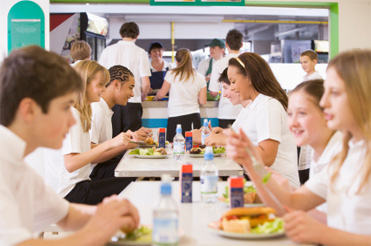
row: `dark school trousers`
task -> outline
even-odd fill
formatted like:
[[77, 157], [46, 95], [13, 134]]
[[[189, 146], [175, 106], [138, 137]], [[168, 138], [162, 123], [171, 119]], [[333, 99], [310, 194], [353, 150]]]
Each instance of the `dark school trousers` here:
[[235, 119], [218, 119], [219, 121], [219, 127], [223, 128], [223, 129], [227, 128], [234, 123]]
[[90, 179], [93, 181], [100, 180], [104, 179], [115, 178], [114, 172], [117, 166], [121, 159], [121, 156], [127, 151], [125, 150], [124, 152], [117, 157], [111, 159], [107, 161], [100, 163], [99, 164], [95, 166], [90, 175]]
[[110, 196], [114, 194], [118, 194], [133, 181], [136, 179], [134, 178], [113, 178], [111, 179], [107, 179], [95, 181], [88, 180], [82, 181], [76, 184], [74, 188], [65, 196], [65, 199], [73, 203], [79, 203], [91, 205], [95, 205], [101, 202], [106, 197]]
[[182, 133], [183, 137], [185, 136], [185, 132], [187, 131], [191, 131], [192, 127], [192, 122], [193, 124], [194, 129], [199, 129], [201, 126], [201, 122], [200, 113], [194, 113], [192, 114], [185, 115], [181, 116], [173, 117], [168, 118], [167, 131], [166, 136], [167, 134], [167, 139], [169, 142], [173, 142], [173, 139], [176, 133], [176, 126], [177, 124], [181, 124], [182, 128]]
[[126, 132], [128, 130], [135, 131], [141, 128], [142, 126], [142, 122], [141, 117], [142, 119], [143, 109], [141, 103], [129, 103], [125, 106], [119, 105], [116, 104], [112, 109], [114, 113], [113, 112], [112, 119], [112, 126], [113, 138], [122, 132]]

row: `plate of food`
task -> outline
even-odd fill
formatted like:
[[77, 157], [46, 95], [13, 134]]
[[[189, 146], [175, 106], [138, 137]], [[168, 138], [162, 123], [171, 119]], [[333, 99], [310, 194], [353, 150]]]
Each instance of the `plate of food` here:
[[134, 149], [129, 152], [129, 155], [133, 156], [137, 158], [146, 159], [163, 159], [167, 157], [168, 155], [165, 149], [163, 148], [158, 148], [155, 147], [151, 148], [146, 148]]
[[120, 231], [116, 233], [116, 234], [107, 245], [125, 245], [129, 246], [130, 245], [137, 246], [141, 246], [152, 245], [152, 230], [150, 227], [142, 225], [137, 229], [130, 233], [126, 234]]
[[[203, 158], [204, 156], [205, 151], [206, 147], [205, 145], [200, 145], [202, 146], [192, 148], [190, 151], [190, 152], [189, 156], [195, 158]], [[222, 156], [225, 152], [225, 147], [213, 147], [214, 157], [218, 157]]]
[[285, 235], [284, 227], [284, 223], [282, 219], [274, 216], [275, 211], [273, 208], [267, 207], [253, 207], [251, 208], [234, 208], [228, 211], [221, 217], [220, 221], [211, 222], [208, 226], [211, 230], [217, 233], [222, 236], [231, 238], [240, 239], [264, 239], [278, 237]]
[[[253, 186], [251, 182], [246, 182], [245, 178], [244, 181], [244, 207], [258, 207], [265, 206], [258, 195], [256, 190], [254, 186]], [[218, 197], [218, 200], [227, 204], [229, 204], [229, 186], [226, 186], [225, 189], [224, 194], [223, 192], [222, 196]]]

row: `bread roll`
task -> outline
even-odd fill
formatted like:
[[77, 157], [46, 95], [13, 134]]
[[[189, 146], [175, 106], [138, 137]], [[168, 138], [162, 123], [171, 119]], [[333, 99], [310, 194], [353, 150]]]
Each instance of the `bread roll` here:
[[227, 220], [225, 217], [222, 221], [222, 229], [227, 232], [238, 233], [246, 233], [250, 232], [251, 229], [249, 220], [238, 220], [240, 219]]

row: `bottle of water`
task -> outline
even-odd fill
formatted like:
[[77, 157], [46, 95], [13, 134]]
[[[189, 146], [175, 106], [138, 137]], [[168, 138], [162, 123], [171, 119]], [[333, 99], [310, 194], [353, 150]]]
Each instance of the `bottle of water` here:
[[154, 209], [153, 214], [153, 230], [152, 234], [153, 244], [151, 245], [178, 245], [179, 238], [178, 233], [178, 209], [176, 203], [172, 197], [171, 179], [169, 174], [162, 175], [161, 192], [161, 197], [157, 205]]
[[185, 150], [185, 139], [182, 134], [182, 129], [180, 124], [178, 124], [176, 130], [176, 134], [173, 140], [173, 158], [177, 160], [181, 160], [184, 156]]
[[201, 132], [201, 141], [202, 145], [205, 145], [205, 139], [209, 136], [211, 131], [210, 130], [208, 126], [208, 120], [206, 119], [204, 119], [203, 126]]
[[204, 165], [201, 171], [200, 179], [201, 183], [201, 198], [204, 203], [215, 203], [217, 199], [218, 185], [218, 170], [215, 164], [214, 163], [214, 158], [213, 149], [211, 146], [207, 146], [205, 151], [204, 158]]

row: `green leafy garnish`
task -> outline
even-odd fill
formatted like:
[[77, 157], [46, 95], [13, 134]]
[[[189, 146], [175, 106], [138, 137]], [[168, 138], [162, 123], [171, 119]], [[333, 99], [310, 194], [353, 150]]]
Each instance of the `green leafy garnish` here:
[[131, 151], [128, 153], [131, 155], [139, 155], [140, 154], [139, 149], [135, 149]]
[[225, 147], [219, 147], [217, 148], [213, 148], [214, 155], [215, 154], [220, 154], [225, 153], [226, 149], [225, 151]]
[[281, 218], [277, 218], [272, 221], [268, 222], [265, 222], [264, 224], [256, 226], [256, 227], [251, 229], [251, 233], [260, 234], [266, 234], [279, 233], [284, 232], [284, 222]]
[[152, 241], [152, 236], [151, 238], [152, 230], [146, 226], [141, 225], [138, 229], [137, 229], [132, 232], [127, 234], [125, 238], [125, 239], [139, 241]]
[[268, 182], [270, 180], [271, 174], [270, 172], [268, 173], [263, 176], [263, 180], [262, 181], [264, 184]]

